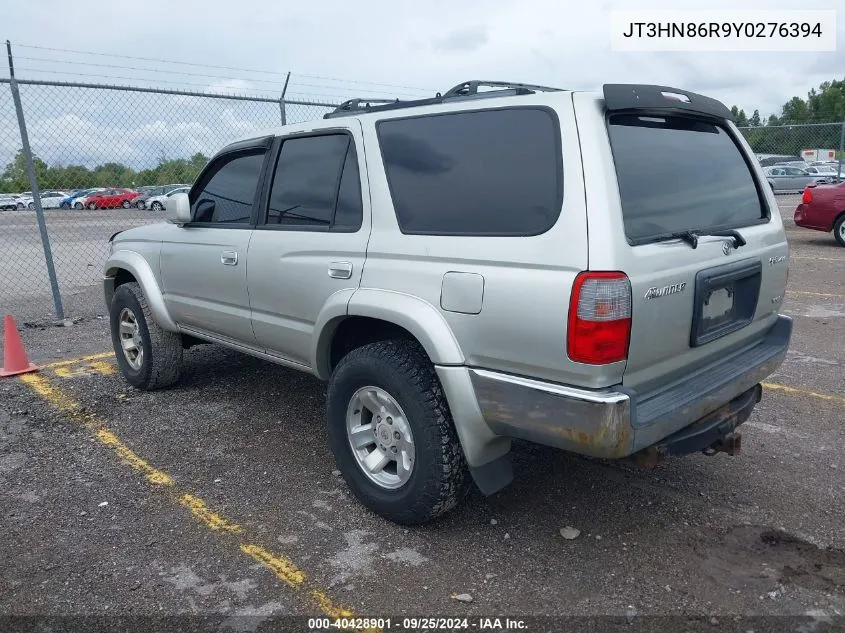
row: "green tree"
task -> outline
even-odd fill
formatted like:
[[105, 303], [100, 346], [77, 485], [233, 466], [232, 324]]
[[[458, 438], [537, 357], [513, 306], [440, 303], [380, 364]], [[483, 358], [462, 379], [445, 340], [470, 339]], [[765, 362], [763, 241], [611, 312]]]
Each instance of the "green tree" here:
[[[0, 182], [2, 182], [6, 192], [22, 192], [30, 189], [30, 185], [25, 168], [25, 161], [23, 149], [19, 149], [14, 158], [5, 168], [0, 177]], [[33, 162], [35, 169], [37, 179], [39, 183], [46, 181], [49, 168], [45, 162], [36, 156], [33, 156]]]

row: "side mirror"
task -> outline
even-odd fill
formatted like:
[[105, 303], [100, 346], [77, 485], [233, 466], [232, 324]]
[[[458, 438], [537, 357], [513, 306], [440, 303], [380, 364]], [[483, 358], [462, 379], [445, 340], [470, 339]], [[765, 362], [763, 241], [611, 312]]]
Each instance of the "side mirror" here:
[[172, 223], [181, 225], [191, 222], [191, 212], [188, 194], [184, 193], [179, 193], [171, 196], [165, 201], [165, 207], [168, 215], [167, 220]]

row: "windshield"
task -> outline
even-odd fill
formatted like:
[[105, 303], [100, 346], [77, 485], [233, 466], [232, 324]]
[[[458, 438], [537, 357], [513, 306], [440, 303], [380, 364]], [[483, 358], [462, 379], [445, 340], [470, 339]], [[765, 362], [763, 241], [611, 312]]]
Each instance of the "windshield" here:
[[610, 117], [608, 129], [616, 168], [626, 235], [632, 243], [643, 243], [664, 235], [682, 231], [715, 230], [745, 226], [759, 222], [766, 214], [755, 180], [739, 148], [726, 129], [711, 122], [683, 117], [661, 117], [621, 114]]

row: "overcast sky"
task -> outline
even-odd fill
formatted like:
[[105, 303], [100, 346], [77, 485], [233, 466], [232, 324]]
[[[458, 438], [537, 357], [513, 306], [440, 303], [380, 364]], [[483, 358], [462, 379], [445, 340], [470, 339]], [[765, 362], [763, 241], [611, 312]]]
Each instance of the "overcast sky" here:
[[[837, 53], [611, 53], [609, 39], [610, 9], [632, 9], [630, 1], [580, 2], [569, 0], [427, 0], [398, 2], [394, 0], [322, 0], [310, 2], [269, 2], [265, 0], [191, 0], [169, 1], [39, 0], [31, 2], [5, 0], [0, 37], [25, 44], [270, 71], [296, 73], [290, 91], [295, 95], [316, 95], [335, 101], [355, 94], [357, 85], [300, 76], [308, 75], [443, 91], [466, 79], [479, 78], [541, 83], [567, 88], [598, 89], [607, 82], [657, 83], [702, 92], [751, 111], [758, 106], [763, 117], [776, 112], [789, 97], [805, 94], [822, 81], [845, 77], [845, 11], [839, 12]], [[83, 74], [112, 75], [149, 83], [156, 76], [164, 87], [236, 89], [254, 94], [259, 90], [279, 93], [284, 76], [160, 64], [107, 57], [86, 57], [20, 47], [15, 48], [19, 76], [96, 82]], [[809, 0], [767, 1], [765, 9], [832, 9], [838, 3]], [[699, 9], [762, 8], [760, 0], [704, 0], [694, 4]], [[196, 75], [157, 74], [131, 69], [84, 66], [79, 61], [190, 72]], [[370, 94], [424, 95], [418, 91], [369, 85]], [[679, 1], [641, 0], [635, 8], [678, 8]], [[36, 74], [34, 68], [54, 71], [49, 74]], [[56, 60], [51, 62], [22, 59], [26, 57]], [[111, 83], [132, 83], [126, 79], [111, 79]]]

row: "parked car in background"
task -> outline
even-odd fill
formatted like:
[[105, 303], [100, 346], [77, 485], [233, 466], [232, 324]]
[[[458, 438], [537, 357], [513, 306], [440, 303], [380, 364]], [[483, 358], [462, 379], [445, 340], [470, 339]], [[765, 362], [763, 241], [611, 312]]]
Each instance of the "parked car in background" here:
[[132, 203], [139, 209], [146, 209], [149, 205], [149, 200], [154, 197], [164, 195], [180, 185], [175, 184], [148, 186], [138, 188], [137, 190], [141, 195]]
[[179, 187], [171, 190], [164, 194], [152, 197], [148, 200], [149, 208], [153, 211], [161, 211], [165, 209], [167, 199], [177, 193], [187, 193], [190, 189], [190, 187]]
[[125, 208], [129, 208], [134, 200], [140, 195], [137, 191], [120, 188], [106, 189], [95, 193], [87, 197], [85, 205], [88, 209], [104, 209], [121, 207]]
[[773, 191], [777, 193], [800, 193], [808, 185], [815, 182], [816, 178], [802, 169], [795, 167], [780, 165], [765, 167], [763, 170]]
[[55, 190], [46, 190], [42, 192], [40, 197], [42, 208], [46, 209], [51, 208], [59, 208], [63, 200], [68, 196], [68, 192]]
[[62, 200], [59, 206], [63, 209], [69, 209], [73, 208], [80, 209], [84, 208], [84, 200], [86, 196], [102, 189], [98, 188], [89, 188], [87, 189], [82, 189], [71, 192]]
[[827, 183], [835, 183], [842, 179], [842, 172], [839, 171], [837, 163], [831, 164], [824, 163], [820, 164], [807, 166], [806, 171], [813, 176], [818, 176], [819, 180], [816, 181], [820, 183], [822, 179]]
[[0, 194], [0, 210], [14, 210], [18, 209], [19, 199], [18, 195], [12, 194]]
[[841, 246], [845, 246], [845, 182], [834, 185], [809, 185], [803, 192], [802, 201], [796, 208], [793, 219], [796, 225], [805, 228], [827, 232], [832, 232], [836, 240]]
[[34, 203], [33, 199], [32, 192], [27, 191], [20, 194], [18, 198], [18, 208], [20, 209], [27, 208], [31, 210], [34, 209]]

